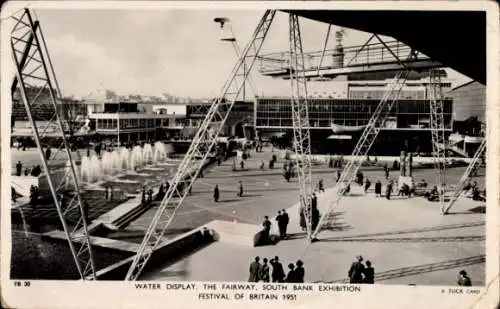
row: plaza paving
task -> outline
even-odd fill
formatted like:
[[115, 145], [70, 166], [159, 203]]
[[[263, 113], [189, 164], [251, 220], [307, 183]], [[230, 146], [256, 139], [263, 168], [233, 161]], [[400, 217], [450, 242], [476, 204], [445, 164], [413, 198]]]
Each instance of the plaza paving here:
[[[344, 198], [336, 211], [334, 228], [319, 234], [320, 242], [308, 244], [298, 226], [298, 211], [296, 207], [298, 183], [296, 179], [286, 183], [282, 175], [282, 164], [278, 163], [274, 170], [267, 169], [267, 162], [272, 156], [269, 148], [262, 153], [253, 152], [243, 171], [232, 171], [232, 160], [225, 161], [221, 166], [213, 165], [193, 186], [192, 195], [188, 196], [167, 231], [167, 238], [184, 233], [214, 220], [235, 221], [260, 225], [264, 215], [269, 215], [273, 223], [273, 232], [277, 234], [274, 218], [278, 210], [287, 208], [291, 218], [289, 230], [296, 235], [273, 246], [252, 248], [247, 245], [234, 245], [222, 242], [217, 242], [196, 252], [174, 264], [144, 275], [143, 279], [166, 280], [205, 280], [238, 281], [248, 279], [248, 265], [254, 256], [271, 257], [278, 255], [284, 264], [301, 259], [305, 262], [307, 282], [342, 282], [346, 277], [347, 270], [354, 257], [359, 254], [372, 261], [377, 273], [376, 282], [391, 284], [455, 284], [457, 272], [463, 268], [469, 272], [475, 285], [484, 284], [485, 225], [485, 214], [469, 211], [485, 205], [468, 199], [461, 199], [453, 209], [454, 215], [440, 216], [438, 203], [431, 203], [419, 197], [409, 199], [395, 197], [389, 201], [384, 198], [375, 198], [373, 192], [365, 194], [354, 186], [352, 196]], [[156, 201], [155, 206], [129, 225], [126, 229], [108, 237], [131, 242], [139, 243], [158, 206]], [[323, 178], [326, 189], [335, 186], [336, 171], [323, 165], [313, 168], [313, 184]], [[431, 186], [435, 177], [433, 169], [415, 169], [415, 180], [426, 179]], [[384, 174], [381, 168], [362, 168], [363, 173], [374, 183], [378, 179], [383, 180]], [[447, 183], [455, 183], [466, 168], [447, 169]], [[319, 194], [319, 209], [324, 212], [332, 195], [332, 190]], [[213, 202], [213, 189], [216, 184], [220, 185], [221, 197], [218, 203]], [[245, 192], [242, 198], [236, 196], [239, 180], [243, 182]], [[477, 180], [480, 188], [484, 187], [484, 170], [480, 170]], [[152, 171], [151, 180], [164, 176]], [[396, 178], [399, 171], [391, 171], [391, 177]], [[266, 167], [262, 172], [259, 167], [262, 160]]]
[[[302, 258], [306, 266], [306, 282], [340, 282], [345, 280], [348, 268], [356, 255], [362, 255], [373, 262], [380, 283], [395, 284], [455, 284], [458, 271], [464, 267], [471, 275], [474, 285], [484, 284], [485, 225], [485, 214], [470, 211], [485, 205], [480, 202], [474, 202], [470, 199], [461, 199], [452, 210], [453, 215], [441, 216], [438, 203], [432, 203], [418, 196], [410, 199], [395, 197], [389, 201], [384, 198], [375, 198], [372, 191], [365, 195], [360, 192], [344, 199], [336, 211], [336, 220], [332, 230], [321, 232], [318, 243], [308, 244], [298, 229], [297, 208], [293, 206], [297, 200], [297, 180], [287, 183], [281, 175], [281, 163], [273, 170], [266, 169], [262, 172], [258, 167], [261, 160], [268, 161], [272, 154], [268, 151], [263, 153], [253, 153], [246, 165], [247, 170], [232, 172], [232, 160], [214, 167], [195, 183], [191, 194], [177, 214], [169, 228], [173, 234], [205, 224], [212, 220], [225, 220], [256, 224], [261, 224], [264, 215], [269, 215], [273, 222], [273, 231], [277, 234], [274, 218], [278, 210], [287, 208], [291, 218], [289, 230], [299, 232], [288, 240], [281, 241], [275, 245], [255, 248], [218, 242], [194, 253], [181, 261], [149, 274], [145, 274], [144, 279], [161, 280], [207, 280], [238, 281], [248, 279], [248, 266], [255, 256], [268, 257], [279, 255], [284, 265]], [[314, 169], [313, 180], [324, 179], [325, 187], [333, 187], [336, 175], [334, 170], [321, 166]], [[127, 228], [132, 231], [145, 230], [156, 209], [151, 209]], [[426, 179], [431, 186], [435, 177], [432, 169], [418, 170], [414, 172], [415, 180]], [[448, 183], [454, 183], [466, 168], [450, 168], [447, 172]], [[319, 196], [319, 209], [324, 212], [332, 195], [332, 189]], [[378, 179], [383, 180], [383, 172], [379, 169], [362, 171], [373, 182]], [[212, 197], [214, 184], [220, 185], [222, 202], [215, 203]], [[241, 198], [235, 196], [239, 179], [244, 183], [245, 195]], [[480, 188], [484, 187], [484, 176], [477, 179]], [[396, 170], [391, 176], [396, 177]]]

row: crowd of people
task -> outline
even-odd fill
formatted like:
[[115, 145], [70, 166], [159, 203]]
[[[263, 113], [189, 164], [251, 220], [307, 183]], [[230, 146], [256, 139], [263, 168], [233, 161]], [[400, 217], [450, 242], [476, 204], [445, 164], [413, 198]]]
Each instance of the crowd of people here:
[[304, 283], [305, 271], [302, 260], [297, 260], [297, 263], [288, 263], [288, 272], [286, 273], [277, 255], [269, 260], [266, 258], [262, 258], [262, 264], [259, 255], [250, 264], [249, 269], [249, 282], [260, 282], [289, 283]]

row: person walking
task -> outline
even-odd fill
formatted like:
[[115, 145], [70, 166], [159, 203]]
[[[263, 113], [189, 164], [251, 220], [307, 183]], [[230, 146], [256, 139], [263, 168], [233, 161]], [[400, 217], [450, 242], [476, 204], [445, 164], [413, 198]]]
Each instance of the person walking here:
[[381, 197], [382, 184], [381, 184], [380, 180], [377, 180], [376, 184], [375, 182], [375, 196], [377, 197]]
[[369, 284], [374, 284], [374, 269], [372, 266], [371, 262], [368, 260], [366, 262], [366, 267], [364, 270], [364, 283]]
[[218, 184], [215, 185], [217, 186], [215, 186], [213, 195], [214, 201], [215, 202], [217, 203], [219, 199], [220, 195]]
[[386, 192], [386, 199], [390, 200], [391, 195], [393, 188], [393, 182], [391, 181], [389, 181], [388, 185], [387, 183]]
[[242, 182], [240, 179], [239, 183], [239, 187], [238, 196], [241, 197], [243, 196], [243, 189], [244, 191]]
[[[146, 189], [144, 185], [142, 189], [141, 202], [144, 207], [146, 205], [145, 201], [146, 203]], [[106, 191], [106, 201], [107, 199], [107, 189]]]
[[260, 259], [257, 255], [254, 260], [255, 261], [251, 262], [249, 269], [249, 277], [248, 281], [251, 282], [257, 282], [259, 281], [260, 263], [259, 264]]
[[267, 257], [263, 259], [263, 264], [260, 266], [259, 281], [265, 282], [269, 282], [270, 280], [269, 272], [270, 270]]
[[49, 145], [46, 150], [45, 155], [46, 160], [50, 160], [51, 156], [51, 150]]
[[282, 265], [279, 261], [279, 257], [275, 255], [274, 259], [271, 259], [271, 263], [272, 269], [271, 276], [272, 282], [284, 282], [285, 275], [284, 270]]
[[367, 178], [366, 177], [365, 182], [364, 191], [366, 194], [369, 189], [371, 185], [371, 183], [369, 179]]
[[362, 262], [363, 260], [362, 256], [356, 256], [356, 261], [352, 263], [350, 268], [348, 272], [348, 276], [351, 284], [358, 284], [363, 282], [363, 276], [365, 268]]
[[318, 183], [318, 191], [321, 192], [325, 192], [324, 188], [323, 179], [320, 179]]
[[337, 184], [340, 179], [341, 175], [340, 169], [337, 169], [336, 183], [337, 181]]
[[16, 165], [16, 176], [21, 176], [22, 172], [22, 165], [21, 161], [17, 161], [19, 162]]
[[107, 203], [109, 200], [109, 187], [107, 184], [105, 187], [105, 199]]

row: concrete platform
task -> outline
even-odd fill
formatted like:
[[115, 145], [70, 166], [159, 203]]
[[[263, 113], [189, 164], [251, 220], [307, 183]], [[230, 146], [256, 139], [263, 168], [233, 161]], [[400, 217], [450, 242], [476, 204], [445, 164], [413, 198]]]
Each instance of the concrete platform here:
[[223, 221], [219, 220], [215, 220], [205, 225], [209, 229], [215, 231], [216, 235], [216, 240], [220, 242], [228, 243], [248, 247], [254, 247], [255, 237], [262, 229], [260, 226], [236, 222]]

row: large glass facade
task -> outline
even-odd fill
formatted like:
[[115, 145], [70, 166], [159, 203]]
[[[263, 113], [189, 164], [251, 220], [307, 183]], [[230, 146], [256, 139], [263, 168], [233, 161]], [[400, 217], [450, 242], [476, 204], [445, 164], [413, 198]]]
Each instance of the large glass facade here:
[[[331, 124], [347, 126], [357, 126], [366, 125], [376, 108], [380, 102], [379, 100], [358, 100], [336, 99], [308, 99], [310, 128], [330, 128]], [[388, 115], [397, 122], [396, 128], [403, 129], [418, 129], [429, 128], [430, 122], [430, 115], [429, 102], [426, 100], [398, 100]], [[256, 127], [275, 127], [292, 128], [292, 115], [290, 98], [259, 98], [257, 101], [257, 108]], [[452, 111], [452, 100], [445, 100], [444, 105], [444, 118], [447, 128], [451, 129]]]

